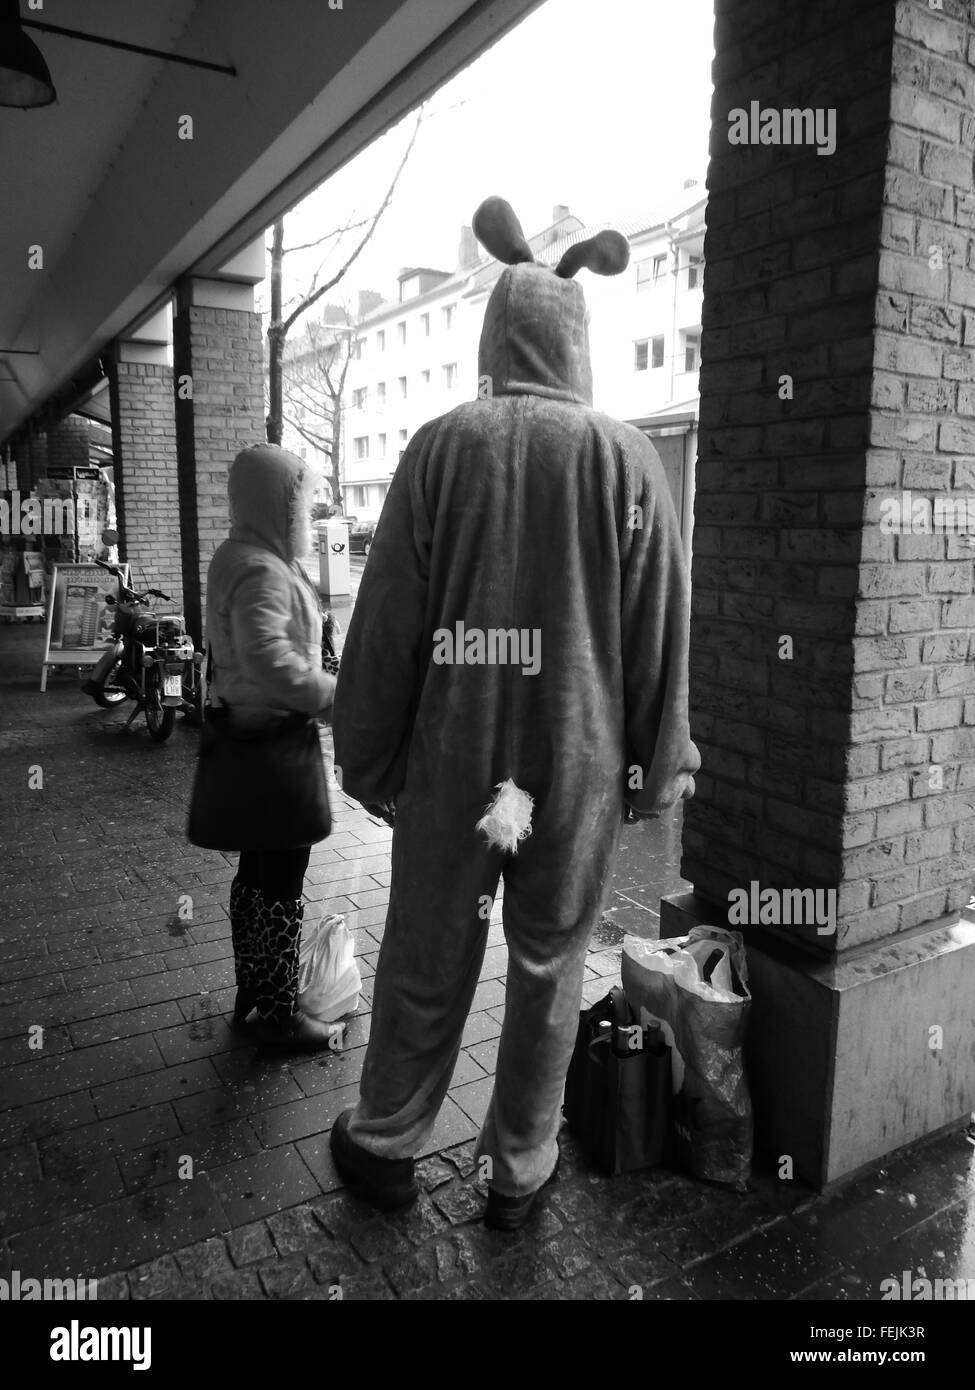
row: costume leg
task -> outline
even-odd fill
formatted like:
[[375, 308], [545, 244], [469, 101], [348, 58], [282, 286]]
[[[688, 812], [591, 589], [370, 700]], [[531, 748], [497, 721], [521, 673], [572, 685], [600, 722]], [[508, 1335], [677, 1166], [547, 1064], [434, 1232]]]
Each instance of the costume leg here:
[[361, 1147], [386, 1159], [415, 1156], [432, 1129], [452, 1076], [483, 958], [489, 924], [490, 908], [500, 876], [501, 855], [487, 846], [474, 830], [476, 812], [405, 792], [397, 798], [389, 908], [374, 981], [371, 1033], [360, 1086], [360, 1100], [349, 1122], [348, 1136]]
[[593, 817], [583, 815], [581, 799], [576, 824], [585, 834], [548, 834], [541, 825], [515, 856], [508, 856], [504, 871], [503, 923], [509, 951], [505, 1017], [500, 1040], [494, 1090], [478, 1145], [478, 1155], [491, 1157], [491, 1181], [503, 1196], [522, 1196], [542, 1186], [556, 1164], [563, 1086], [577, 1031], [587, 946], [601, 911], [618, 841], [621, 814], [615, 804], [593, 824]]

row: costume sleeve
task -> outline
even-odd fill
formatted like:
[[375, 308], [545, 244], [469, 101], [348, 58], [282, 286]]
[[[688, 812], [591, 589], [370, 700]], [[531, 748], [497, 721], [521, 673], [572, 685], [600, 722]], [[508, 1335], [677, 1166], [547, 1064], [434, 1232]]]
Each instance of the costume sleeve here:
[[251, 569], [246, 572], [234, 589], [229, 602], [231, 632], [237, 659], [249, 679], [253, 681], [269, 706], [315, 714], [329, 704], [334, 690], [334, 677], [314, 666], [293, 644], [287, 634], [291, 613], [290, 595], [285, 587], [264, 569]]
[[693, 794], [693, 774], [700, 768], [700, 754], [690, 738], [688, 712], [689, 582], [677, 515], [659, 457], [647, 438], [628, 436], [622, 448], [625, 473], [623, 526], [621, 534], [622, 595], [621, 632], [627, 750], [627, 765], [624, 800], [641, 814], [656, 814], [685, 795]]
[[429, 429], [424, 427], [413, 437], [394, 474], [372, 543], [342, 651], [333, 715], [333, 730], [336, 765], [342, 769], [342, 790], [360, 802], [379, 803], [397, 795], [404, 785], [409, 742], [419, 693], [420, 653], [426, 610], [432, 530], [419, 480], [423, 468]]

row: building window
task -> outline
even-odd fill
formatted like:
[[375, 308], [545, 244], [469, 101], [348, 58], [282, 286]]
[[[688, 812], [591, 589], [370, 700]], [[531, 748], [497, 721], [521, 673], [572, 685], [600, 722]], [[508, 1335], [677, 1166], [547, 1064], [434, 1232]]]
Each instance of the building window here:
[[299, 449], [299, 457], [303, 460], [307, 459], [307, 452], [308, 454], [307, 446], [301, 446]]
[[636, 280], [637, 292], [648, 290], [652, 282], [653, 272], [653, 263], [651, 258], [644, 258], [636, 263]]
[[658, 284], [662, 279], [665, 272], [666, 262], [666, 254], [662, 254], [654, 257], [652, 267], [652, 279], [654, 284]]
[[634, 369], [638, 371], [644, 371], [648, 369], [649, 353], [649, 340], [640, 340], [635, 343]]
[[387, 437], [385, 433], [380, 433], [378, 436], [378, 442], [379, 458], [385, 458], [386, 452], [386, 439]]
[[421, 324], [424, 336], [430, 336], [430, 315], [428, 312], [421, 315]]
[[700, 339], [698, 335], [685, 334], [684, 339], [684, 371], [688, 373], [696, 372], [699, 368], [699, 351]]
[[408, 433], [406, 429], [400, 429], [398, 432], [398, 439], [400, 447], [400, 454], [401, 454], [406, 445], [408, 437]]
[[653, 369], [662, 368], [664, 364], [664, 337], [660, 336], [652, 338], [651, 345], [651, 366]]
[[351, 345], [351, 356], [353, 360], [361, 360], [364, 342], [363, 338], [355, 338]]
[[353, 407], [360, 410], [365, 408], [367, 397], [367, 388], [358, 388], [353, 391]]
[[407, 337], [407, 326], [406, 321], [401, 321], [398, 325], [398, 338], [400, 344], [405, 344]]
[[358, 509], [364, 506], [365, 490], [363, 487], [356, 486], [349, 489], [351, 504]]
[[421, 373], [421, 379], [424, 386], [430, 386], [431, 374], [430, 369], [424, 369]]
[[447, 389], [452, 389], [456, 387], [457, 381], [457, 363], [450, 363], [443, 366], [444, 384]]
[[687, 268], [687, 289], [692, 290], [698, 287], [701, 282], [703, 267], [703, 258], [691, 256], [689, 260]]
[[442, 310], [444, 328], [448, 330], [452, 328], [454, 319], [455, 305], [444, 306]]
[[405, 399], [407, 396], [407, 376], [402, 376], [398, 378], [401, 398]]
[[386, 384], [384, 381], [377, 384], [377, 404], [380, 406], [384, 406], [386, 401]]
[[361, 437], [355, 437], [353, 441], [353, 447], [354, 457], [358, 460], [364, 460], [369, 458], [369, 440], [367, 435]]
[[382, 353], [385, 349], [385, 331], [380, 329], [377, 333], [377, 350]]

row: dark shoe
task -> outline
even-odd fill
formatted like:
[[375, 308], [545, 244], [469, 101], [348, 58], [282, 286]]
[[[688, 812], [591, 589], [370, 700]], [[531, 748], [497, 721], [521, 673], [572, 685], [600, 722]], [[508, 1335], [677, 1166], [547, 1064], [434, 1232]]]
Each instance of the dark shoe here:
[[343, 1032], [339, 1025], [322, 1023], [298, 1011], [287, 1022], [282, 1024], [259, 1018], [252, 1029], [263, 1049], [278, 1052], [315, 1052], [327, 1050], [340, 1051]]
[[485, 1224], [492, 1229], [503, 1231], [513, 1231], [521, 1229], [527, 1222], [542, 1191], [556, 1179], [559, 1170], [560, 1155], [549, 1178], [536, 1190], [526, 1195], [517, 1197], [506, 1196], [499, 1193], [489, 1184], [487, 1208], [485, 1214]]
[[336, 1166], [352, 1194], [384, 1210], [392, 1210], [412, 1204], [418, 1196], [419, 1190], [415, 1177], [413, 1158], [389, 1159], [372, 1154], [355, 1143], [348, 1134], [348, 1125], [352, 1110], [348, 1109], [340, 1114], [333, 1126], [330, 1137], [330, 1149]]

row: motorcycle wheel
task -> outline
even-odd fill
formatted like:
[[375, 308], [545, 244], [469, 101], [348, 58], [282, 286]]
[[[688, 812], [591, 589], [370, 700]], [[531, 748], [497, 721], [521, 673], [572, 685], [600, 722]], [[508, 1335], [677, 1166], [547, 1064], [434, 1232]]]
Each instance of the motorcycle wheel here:
[[161, 680], [157, 669], [154, 667], [147, 670], [145, 680], [145, 712], [148, 731], [152, 740], [156, 742], [164, 742], [172, 733], [175, 723], [175, 708], [162, 706], [162, 689]]
[[97, 705], [103, 708], [113, 708], [125, 701], [128, 697], [128, 693], [122, 685], [117, 682], [117, 675], [121, 664], [120, 660], [110, 670], [105, 680], [97, 689], [92, 691], [92, 697]]

